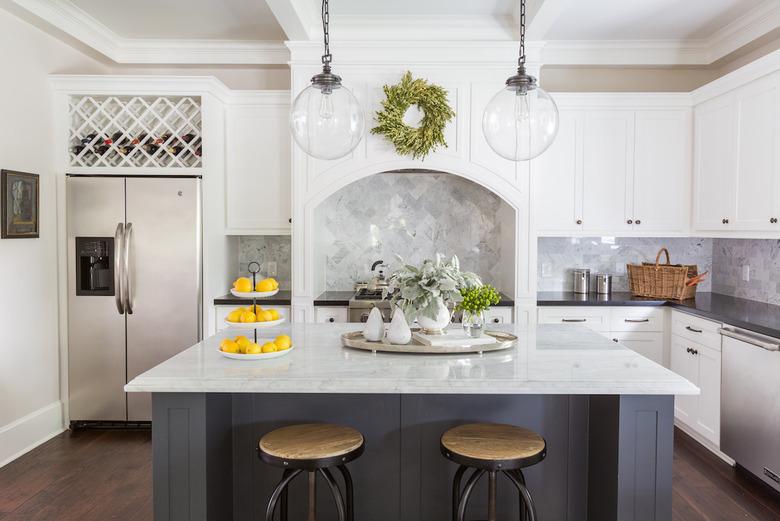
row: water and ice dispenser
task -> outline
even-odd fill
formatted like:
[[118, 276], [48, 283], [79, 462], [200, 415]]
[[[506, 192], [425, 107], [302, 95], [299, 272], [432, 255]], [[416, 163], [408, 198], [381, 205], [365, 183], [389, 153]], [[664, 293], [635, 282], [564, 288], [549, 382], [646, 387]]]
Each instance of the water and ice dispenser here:
[[80, 296], [114, 296], [114, 237], [76, 237], [76, 294]]

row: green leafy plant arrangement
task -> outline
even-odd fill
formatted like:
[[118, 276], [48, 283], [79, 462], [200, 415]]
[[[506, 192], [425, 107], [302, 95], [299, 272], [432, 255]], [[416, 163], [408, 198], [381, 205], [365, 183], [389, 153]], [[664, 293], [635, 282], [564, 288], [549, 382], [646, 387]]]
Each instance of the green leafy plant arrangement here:
[[462, 299], [457, 305], [456, 310], [477, 313], [483, 312], [492, 306], [498, 304], [500, 300], [500, 295], [494, 286], [488, 284], [480, 286], [462, 288], [460, 292]]
[[477, 275], [471, 272], [464, 272], [460, 270], [458, 256], [453, 256], [449, 262], [444, 262], [438, 253], [435, 260], [426, 259], [418, 266], [404, 264], [402, 257], [396, 256], [403, 267], [391, 274], [388, 280], [388, 287], [384, 292], [384, 296], [391, 295], [391, 304], [400, 306], [405, 316], [410, 322], [421, 316], [435, 319], [438, 308], [437, 299], [441, 298], [444, 303], [458, 301], [461, 297], [461, 290], [482, 285], [481, 281]]
[[[391, 141], [400, 155], [411, 155], [414, 159], [423, 158], [440, 146], [447, 146], [443, 131], [447, 123], [454, 117], [455, 113], [448, 104], [446, 90], [440, 86], [428, 83], [425, 79], [413, 79], [411, 73], [407, 71], [398, 84], [390, 86], [386, 85], [383, 88], [386, 97], [382, 104], [382, 109], [376, 113], [378, 125], [371, 130], [371, 134], [381, 134]], [[405, 124], [402, 119], [411, 105], [417, 105], [424, 114], [420, 126], [416, 128]]]

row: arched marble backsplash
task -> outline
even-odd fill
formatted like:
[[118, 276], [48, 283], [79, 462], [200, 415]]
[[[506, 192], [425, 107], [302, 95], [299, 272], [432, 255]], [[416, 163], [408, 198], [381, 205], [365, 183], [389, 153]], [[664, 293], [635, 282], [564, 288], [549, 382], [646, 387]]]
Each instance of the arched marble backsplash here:
[[368, 280], [372, 262], [380, 259], [389, 264], [389, 273], [398, 267], [395, 253], [410, 263], [418, 263], [426, 258], [433, 258], [437, 252], [447, 255], [458, 254], [463, 269], [473, 271], [506, 293], [511, 293], [514, 286], [514, 269], [515, 214], [513, 209], [497, 195], [474, 182], [452, 174], [436, 172], [415, 172], [404, 171], [377, 174], [348, 185], [326, 199], [314, 212], [315, 252], [321, 272], [314, 275], [323, 279], [326, 290], [351, 290], [356, 282]]

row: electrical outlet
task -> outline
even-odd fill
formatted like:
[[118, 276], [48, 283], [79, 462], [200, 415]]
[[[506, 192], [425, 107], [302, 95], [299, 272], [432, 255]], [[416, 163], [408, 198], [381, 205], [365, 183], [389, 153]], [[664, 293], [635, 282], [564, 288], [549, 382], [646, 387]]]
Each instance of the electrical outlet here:
[[552, 264], [548, 262], [543, 262], [541, 266], [542, 277], [548, 277], [552, 276]]
[[742, 268], [742, 280], [745, 282], [749, 282], [750, 278], [750, 266], [748, 265], [743, 265]]
[[277, 275], [277, 263], [274, 261], [267, 261], [266, 264], [266, 276], [269, 277], [276, 277]]
[[624, 263], [616, 263], [615, 266], [615, 270], [616, 274], [620, 275], [624, 275], [626, 272], [626, 264]]

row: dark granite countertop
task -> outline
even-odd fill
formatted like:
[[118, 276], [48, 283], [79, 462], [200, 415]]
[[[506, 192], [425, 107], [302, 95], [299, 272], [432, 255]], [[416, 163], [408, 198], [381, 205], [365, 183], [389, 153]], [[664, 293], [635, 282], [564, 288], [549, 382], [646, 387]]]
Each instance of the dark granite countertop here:
[[537, 305], [544, 306], [669, 306], [675, 309], [759, 333], [780, 338], [780, 306], [714, 293], [697, 293], [696, 298], [684, 301], [671, 301], [634, 297], [628, 292], [617, 292], [607, 297], [594, 294], [583, 296], [570, 292], [538, 292]]
[[[353, 291], [326, 291], [314, 300], [314, 306], [347, 306], [350, 300], [356, 292]], [[502, 293], [500, 293], [501, 300], [495, 307], [514, 307], [514, 300]]]
[[[260, 305], [266, 304], [275, 305], [282, 305], [287, 306], [291, 305], [291, 290], [280, 290], [277, 294], [271, 297], [259, 298], [257, 300]], [[251, 299], [235, 297], [230, 293], [214, 299], [214, 305], [231, 305], [242, 306], [251, 304]]]

